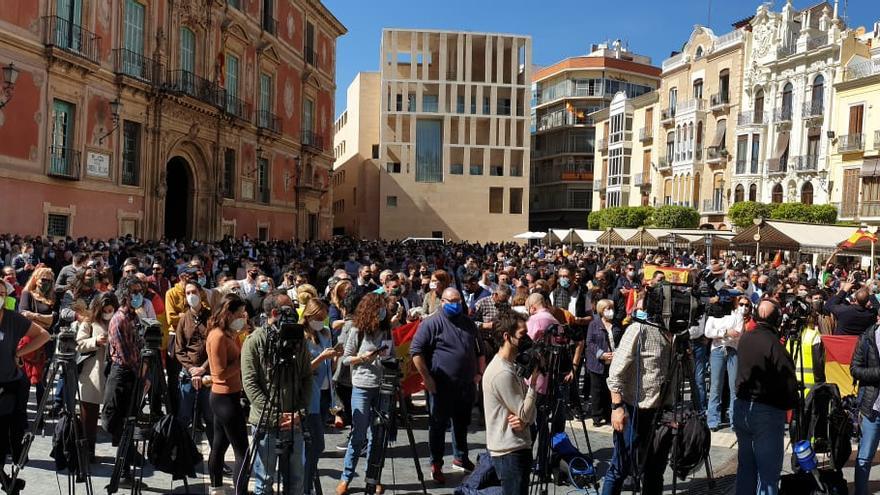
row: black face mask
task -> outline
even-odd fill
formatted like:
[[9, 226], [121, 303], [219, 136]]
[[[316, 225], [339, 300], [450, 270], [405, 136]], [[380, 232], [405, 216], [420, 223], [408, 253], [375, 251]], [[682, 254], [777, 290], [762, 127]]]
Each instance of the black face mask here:
[[824, 307], [824, 301], [820, 300], [818, 301], [812, 301], [812, 308], [814, 312], [822, 314]]

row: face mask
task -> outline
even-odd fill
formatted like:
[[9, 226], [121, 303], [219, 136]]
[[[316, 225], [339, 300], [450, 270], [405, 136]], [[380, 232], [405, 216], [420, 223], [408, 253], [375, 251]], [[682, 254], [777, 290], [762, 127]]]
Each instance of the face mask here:
[[240, 332], [244, 327], [246, 323], [246, 319], [244, 318], [238, 318], [229, 323], [229, 328], [235, 332]]
[[41, 281], [40, 285], [40, 289], [44, 294], [48, 294], [51, 291], [53, 283], [52, 281], [45, 280], [47, 281]]
[[[824, 301], [820, 300], [818, 301], [812, 301], [812, 307], [815, 312], [817, 312], [821, 313], [823, 309], [824, 305]], [[880, 297], [878, 297], [878, 302], [880, 302]]]
[[95, 280], [93, 279], [84, 279], [84, 286], [87, 288], [93, 288], [95, 284]]
[[131, 306], [135, 309], [139, 309], [143, 304], [143, 294], [136, 294], [132, 296], [131, 302]]
[[614, 310], [612, 309], [606, 309], [603, 313], [604, 318], [607, 320], [612, 320], [614, 317]]
[[263, 282], [259, 287], [260, 291], [265, 292], [269, 292], [271, 288], [269, 283], [267, 282]]
[[512, 310], [518, 313], [523, 315], [528, 316], [528, 311], [525, 306], [516, 306], [512, 307]]
[[635, 316], [634, 314], [635, 319], [642, 320], [647, 320], [648, 316], [648, 314], [643, 310], [640, 309], [635, 311]]
[[401, 293], [402, 292], [400, 287], [399, 287], [391, 290], [390, 294], [394, 296], [399, 296]]
[[309, 320], [309, 325], [310, 329], [317, 332], [323, 329], [324, 325], [322, 321], [315, 320], [311, 320], [310, 322]]
[[437, 282], [430, 282], [429, 285], [429, 289], [433, 290], [437, 290], [436, 289], [438, 286]]
[[104, 312], [106, 313], [102, 313], [102, 319], [105, 321], [110, 321], [115, 313], [111, 313], [113, 312], [108, 313]]
[[380, 322], [385, 320], [387, 316], [387, 311], [383, 306], [379, 311], [378, 313], [379, 319]]
[[808, 291], [798, 291], [798, 296], [802, 298], [806, 297], [808, 295]]
[[199, 294], [190, 294], [186, 296], [186, 298], [187, 304], [192, 308], [198, 308], [201, 302]]
[[570, 286], [571, 282], [569, 278], [560, 278], [559, 281], [559, 285], [563, 288], [567, 288]]
[[445, 313], [448, 317], [452, 317], [456, 316], [461, 313], [462, 310], [461, 303], [443, 303], [443, 309]]
[[202, 276], [203, 277], [198, 277], [197, 281], [199, 285], [203, 287], [206, 286], [207, 282], [207, 281], [206, 277]]

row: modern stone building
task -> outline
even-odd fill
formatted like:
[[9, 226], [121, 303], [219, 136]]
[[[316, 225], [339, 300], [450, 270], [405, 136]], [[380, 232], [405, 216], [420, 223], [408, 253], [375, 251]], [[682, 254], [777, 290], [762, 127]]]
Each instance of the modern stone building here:
[[[594, 181], [598, 178], [596, 154], [597, 147], [607, 152], [610, 140], [607, 132], [597, 139], [597, 128], [591, 114], [607, 107], [619, 91], [630, 99], [654, 91], [659, 85], [660, 68], [652, 66], [650, 58], [630, 52], [619, 41], [613, 43], [595, 44], [587, 55], [572, 57], [536, 71], [532, 85], [531, 135], [530, 230], [543, 231], [552, 228], [585, 228], [589, 211], [594, 205], [594, 192], [604, 196], [603, 183]], [[611, 197], [619, 197], [619, 187]]]
[[[360, 75], [357, 81], [360, 104], [349, 100], [348, 121], [337, 126], [336, 145], [344, 147], [334, 171], [334, 184], [342, 191], [336, 200], [337, 232], [368, 238], [401, 239], [409, 237], [428, 237], [475, 241], [499, 241], [528, 230], [528, 171], [529, 155], [527, 95], [531, 66], [531, 39], [527, 36], [487, 33], [386, 29], [382, 32], [378, 89], [380, 107], [374, 124], [379, 136], [375, 141], [363, 100], [373, 93], [363, 88], [369, 79]], [[357, 124], [360, 137], [354, 140], [346, 127]], [[354, 104], [360, 114], [356, 123], [352, 120]], [[373, 185], [372, 176], [378, 176], [378, 189]]]
[[0, 7], [0, 67], [12, 61], [19, 72], [13, 96], [0, 111], [0, 195], [7, 207], [0, 210], [2, 230], [21, 233], [104, 237], [130, 233], [145, 238], [217, 239], [226, 234], [271, 238], [327, 238], [331, 233], [331, 201], [329, 190], [337, 39], [346, 29], [318, 0], [225, 0], [9, 0]]

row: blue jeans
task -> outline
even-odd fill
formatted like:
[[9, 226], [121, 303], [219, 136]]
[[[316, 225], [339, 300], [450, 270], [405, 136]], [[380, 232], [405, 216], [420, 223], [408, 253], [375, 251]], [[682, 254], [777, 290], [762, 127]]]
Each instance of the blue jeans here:
[[[255, 481], [254, 495], [271, 495], [275, 494], [276, 466], [278, 459], [276, 451], [277, 436], [279, 432], [273, 430], [263, 434], [259, 444], [253, 470]], [[301, 430], [280, 432], [282, 441], [289, 439], [292, 434], [292, 449], [288, 460], [287, 473], [283, 468], [280, 474], [284, 495], [298, 495], [303, 493], [304, 467], [304, 445]]]
[[736, 495], [777, 495], [779, 481], [784, 458], [784, 439], [786, 416], [786, 411], [761, 403], [734, 399], [734, 429], [738, 442], [738, 468], [736, 480]]
[[429, 442], [431, 463], [442, 466], [445, 449], [446, 430], [452, 422], [452, 447], [454, 460], [463, 460], [468, 458], [468, 451], [467, 434], [475, 398], [475, 386], [472, 382], [468, 384], [443, 384], [437, 383], [437, 394], [428, 394], [429, 420]]
[[695, 370], [695, 384], [697, 403], [695, 404], [698, 410], [704, 412], [707, 410], [707, 401], [706, 378], [708, 374], [709, 358], [709, 344], [705, 338], [691, 340], [690, 342], [693, 355]]
[[[213, 414], [209, 403], [210, 393], [210, 388], [204, 386], [197, 391], [188, 380], [179, 384], [180, 394], [180, 405], [177, 413], [177, 417], [186, 428], [190, 427], [190, 423], [198, 421], [199, 418], [204, 419], [206, 426], [205, 431], [209, 444], [212, 444], [213, 432]], [[198, 401], [198, 417], [194, 417], [196, 406]], [[192, 429], [195, 430], [195, 424]]]
[[721, 404], [724, 384], [723, 380], [725, 367], [727, 372], [727, 383], [731, 398], [728, 413], [731, 424], [733, 424], [734, 414], [734, 398], [736, 389], [735, 385], [737, 365], [737, 352], [733, 348], [722, 346], [712, 350], [710, 356], [710, 385], [709, 402], [707, 422], [710, 428], [718, 427], [721, 422]]
[[[657, 409], [641, 409], [637, 410], [624, 402], [627, 414], [624, 432], [613, 432], [613, 451], [610, 466], [604, 477], [602, 489], [602, 495], [617, 495], [621, 493], [625, 479], [630, 475], [635, 474], [635, 467], [639, 467], [642, 494], [660, 494], [663, 490], [663, 480], [669, 457], [671, 442], [664, 442], [656, 452], [651, 445]], [[645, 461], [651, 459], [650, 463]]]
[[491, 457], [492, 463], [496, 473], [501, 482], [502, 491], [506, 495], [525, 495], [529, 493], [529, 481], [532, 465], [532, 453], [530, 449], [523, 449], [508, 454], [496, 457]]
[[378, 407], [379, 397], [379, 388], [367, 389], [353, 387], [351, 400], [352, 410], [352, 427], [347, 450], [344, 459], [344, 466], [341, 480], [350, 483], [355, 476], [355, 472], [364, 442], [368, 440], [367, 453], [368, 457], [372, 447], [373, 432], [375, 428], [372, 422], [373, 408]]
[[318, 414], [309, 414], [306, 419], [306, 427], [310, 435], [310, 444], [305, 453], [304, 483], [305, 485], [304, 494], [311, 494], [314, 489], [314, 480], [318, 467], [318, 461], [325, 448], [324, 435], [324, 421], [322, 416], [319, 412]]
[[868, 495], [868, 481], [872, 462], [880, 441], [880, 414], [872, 421], [863, 416], [861, 420], [861, 437], [859, 443], [855, 469], [855, 476], [854, 495]]

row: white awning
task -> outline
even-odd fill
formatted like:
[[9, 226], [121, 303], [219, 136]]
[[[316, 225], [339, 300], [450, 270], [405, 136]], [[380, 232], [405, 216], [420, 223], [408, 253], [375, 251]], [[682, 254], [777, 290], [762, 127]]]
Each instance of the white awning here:
[[542, 239], [546, 237], [548, 233], [540, 232], [526, 232], [512, 236], [516, 239], [525, 239], [529, 240], [534, 239]]
[[575, 234], [580, 240], [583, 244], [592, 245], [596, 245], [598, 237], [605, 231], [599, 230], [595, 230], [575, 229]]

